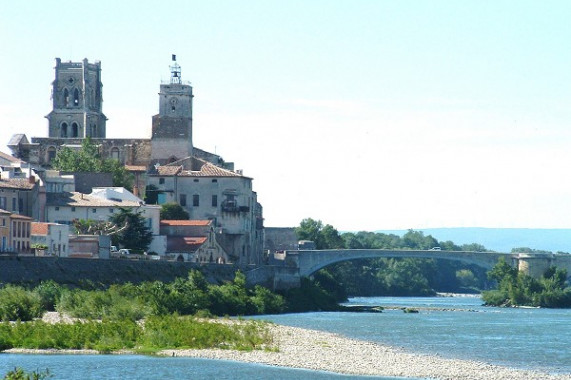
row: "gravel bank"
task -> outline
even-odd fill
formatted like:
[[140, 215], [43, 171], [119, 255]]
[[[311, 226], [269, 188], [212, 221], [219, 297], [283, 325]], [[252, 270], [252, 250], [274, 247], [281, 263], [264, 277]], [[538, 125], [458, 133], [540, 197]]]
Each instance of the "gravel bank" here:
[[281, 366], [359, 375], [372, 375], [392, 377], [409, 377], [458, 380], [516, 380], [571, 379], [571, 374], [561, 375], [552, 375], [529, 371], [517, 370], [473, 361], [448, 359], [431, 355], [411, 354], [398, 349], [373, 343], [345, 338], [335, 334], [279, 325], [271, 325], [270, 330], [279, 352], [258, 351], [246, 352], [213, 349], [201, 350], [165, 350], [160, 353], [169, 356], [183, 356], [251, 362]]
[[[270, 324], [269, 330], [273, 338], [273, 346], [279, 351], [256, 351], [246, 352], [216, 349], [190, 350], [164, 350], [159, 353], [166, 356], [179, 356], [218, 359], [258, 363], [278, 366], [335, 372], [347, 374], [395, 377], [407, 377], [454, 380], [559, 380], [563, 379], [571, 380], [571, 374], [551, 375], [544, 373], [512, 369], [506, 367], [496, 366], [474, 361], [448, 359], [433, 355], [414, 354], [392, 347], [369, 342], [351, 339], [330, 333], [280, 325]], [[89, 350], [32, 350], [12, 349], [4, 352], [55, 354], [67, 353], [72, 354], [92, 354], [97, 352]], [[43, 320], [51, 323], [64, 322], [71, 323], [74, 319], [55, 313], [45, 313]], [[224, 320], [217, 320], [222, 323], [235, 323], [238, 321]]]

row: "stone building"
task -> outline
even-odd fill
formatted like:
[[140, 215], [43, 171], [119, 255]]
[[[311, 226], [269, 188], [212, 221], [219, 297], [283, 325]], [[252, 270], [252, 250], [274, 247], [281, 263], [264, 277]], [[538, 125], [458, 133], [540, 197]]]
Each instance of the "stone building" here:
[[60, 257], [68, 257], [69, 241], [69, 226], [64, 224], [33, 222], [31, 224], [31, 244], [41, 245], [47, 247], [41, 251], [43, 251], [44, 255], [52, 255]]
[[252, 189], [252, 178], [246, 177], [239, 171], [232, 171], [224, 169], [204, 160], [192, 157], [162, 166], [157, 166], [155, 170], [148, 172], [148, 184], [153, 186], [158, 195], [158, 204], [175, 202], [181, 205], [189, 214], [191, 219], [206, 219], [213, 220], [219, 242], [230, 257], [230, 261], [244, 265], [254, 264], [258, 266], [262, 262], [263, 225], [262, 208], [257, 201], [257, 194]]

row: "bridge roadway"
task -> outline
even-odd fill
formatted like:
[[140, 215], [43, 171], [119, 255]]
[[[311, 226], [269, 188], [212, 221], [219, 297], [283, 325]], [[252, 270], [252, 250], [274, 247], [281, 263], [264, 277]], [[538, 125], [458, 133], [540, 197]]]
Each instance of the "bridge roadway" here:
[[514, 253], [478, 252], [434, 250], [401, 250], [379, 249], [338, 249], [336, 250], [293, 250], [285, 252], [285, 259], [290, 265], [294, 263], [299, 269], [299, 276], [308, 276], [321, 269], [329, 265], [339, 262], [358, 259], [375, 258], [402, 258], [406, 257], [413, 258], [443, 259], [461, 261], [470, 264], [474, 264], [490, 270], [498, 261], [500, 257], [504, 257], [507, 262], [516, 267], [520, 254]]

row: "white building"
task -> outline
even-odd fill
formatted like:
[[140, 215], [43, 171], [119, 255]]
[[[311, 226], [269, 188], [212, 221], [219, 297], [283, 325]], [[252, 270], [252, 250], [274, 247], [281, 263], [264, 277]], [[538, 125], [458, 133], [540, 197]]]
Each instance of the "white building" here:
[[146, 219], [147, 225], [151, 230], [153, 235], [153, 240], [148, 250], [160, 254], [164, 254], [166, 250], [166, 237], [160, 235], [160, 206], [154, 205], [146, 205], [142, 200], [123, 188], [93, 188], [92, 194], [85, 194], [77, 192], [48, 193], [46, 205], [46, 221], [51, 222], [65, 224], [71, 224], [73, 220], [77, 219], [103, 221], [107, 221], [121, 208], [127, 208], [139, 213]]
[[69, 226], [65, 224], [33, 222], [31, 224], [31, 245], [42, 245], [47, 247], [44, 251], [45, 254], [63, 257], [68, 257], [69, 253]]

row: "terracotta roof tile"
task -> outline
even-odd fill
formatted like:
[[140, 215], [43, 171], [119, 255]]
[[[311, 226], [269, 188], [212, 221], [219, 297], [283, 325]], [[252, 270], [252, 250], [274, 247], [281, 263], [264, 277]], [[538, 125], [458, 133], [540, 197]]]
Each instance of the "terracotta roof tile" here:
[[23, 215], [15, 214], [11, 214], [10, 217], [12, 219], [28, 220], [33, 221], [34, 219], [30, 217]]
[[0, 188], [20, 189], [27, 190], [33, 189], [35, 185], [35, 183], [30, 183], [29, 179], [23, 178], [13, 178], [11, 179], [0, 179]]
[[32, 222], [31, 225], [31, 235], [48, 235], [49, 229], [49, 223]]
[[207, 241], [207, 237], [188, 237], [172, 236], [168, 236], [167, 239], [167, 252], [195, 252], [202, 245]]
[[6, 153], [0, 151], [0, 158], [2, 158], [8, 161], [12, 162], [17, 163], [21, 162], [21, 160], [17, 158]]
[[76, 192], [64, 192], [60, 193], [46, 193], [46, 205], [51, 206], [75, 206], [82, 207], [80, 206], [89, 207], [136, 207], [140, 205], [139, 202], [122, 200], [124, 201], [115, 201]]
[[166, 226], [206, 226], [211, 225], [212, 221], [210, 220], [161, 220], [159, 225]]

